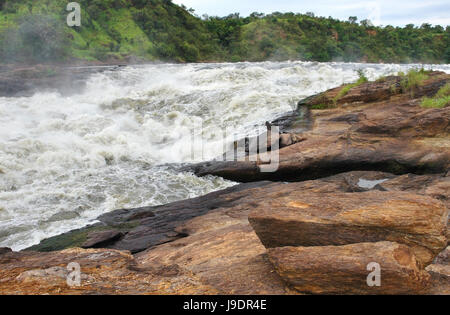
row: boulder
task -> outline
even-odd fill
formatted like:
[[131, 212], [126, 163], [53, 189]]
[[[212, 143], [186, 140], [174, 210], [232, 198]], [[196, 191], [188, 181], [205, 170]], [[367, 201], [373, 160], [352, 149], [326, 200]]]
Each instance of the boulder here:
[[448, 209], [441, 201], [425, 196], [402, 192], [390, 192], [372, 191], [357, 193], [329, 193], [303, 192], [299, 191], [276, 199], [269, 200], [252, 211], [249, 216], [249, 221], [264, 245], [268, 248], [288, 246], [315, 246], [344, 245], [356, 243], [387, 241], [397, 242], [410, 246], [422, 266], [428, 265], [447, 245], [446, 230], [447, 232]]
[[[312, 294], [383, 294], [387, 295], [400, 294], [420, 294], [425, 292], [430, 283], [430, 277], [427, 272], [420, 270], [413, 252], [407, 246], [390, 242], [380, 242], [376, 243], [362, 243], [343, 246], [297, 247], [272, 248], [268, 250], [269, 259], [273, 264], [277, 272], [287, 283], [300, 292]], [[379, 268], [379, 282], [376, 282], [377, 278], [371, 273], [377, 270], [372, 268]]]
[[117, 231], [112, 230], [108, 231], [98, 232], [93, 232], [88, 234], [86, 242], [83, 243], [82, 248], [99, 248], [108, 246], [108, 245], [117, 241], [124, 236], [124, 233]]

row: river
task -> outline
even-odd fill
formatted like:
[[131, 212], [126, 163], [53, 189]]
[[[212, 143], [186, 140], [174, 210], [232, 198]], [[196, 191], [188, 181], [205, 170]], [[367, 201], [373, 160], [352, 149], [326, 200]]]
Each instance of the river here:
[[[215, 177], [198, 178], [192, 174], [177, 171], [177, 165], [194, 161], [192, 151], [202, 150], [203, 159], [212, 159], [223, 152], [222, 130], [231, 128], [238, 137], [252, 134], [257, 127], [295, 108], [300, 99], [357, 79], [356, 69], [363, 69], [370, 80], [383, 75], [393, 74], [418, 65], [396, 65], [290, 62], [266, 62], [260, 63], [212, 64], [160, 64], [128, 67], [90, 75], [86, 87], [70, 95], [61, 94], [56, 91], [43, 91], [28, 97], [0, 97], [0, 246], [21, 250], [49, 237], [93, 223], [99, 215], [115, 209], [157, 205], [194, 197], [237, 184]], [[203, 127], [201, 131], [204, 141], [202, 148], [193, 146], [192, 130], [197, 130], [200, 123]], [[424, 66], [450, 73], [450, 65]]]

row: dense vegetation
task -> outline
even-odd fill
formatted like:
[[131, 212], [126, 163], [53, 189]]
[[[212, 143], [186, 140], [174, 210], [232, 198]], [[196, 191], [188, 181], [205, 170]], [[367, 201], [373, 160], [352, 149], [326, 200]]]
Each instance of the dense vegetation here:
[[450, 63], [450, 27], [433, 26], [426, 24], [419, 27], [408, 25], [404, 27], [374, 27], [368, 20], [358, 23], [356, 17], [350, 17], [348, 21], [341, 21], [331, 18], [316, 17], [312, 14], [276, 13], [266, 15], [255, 13], [245, 18], [235, 14], [225, 17], [196, 17], [193, 11], [176, 5], [168, 0], [78, 0], [82, 9], [82, 26], [70, 28], [65, 24], [67, 0], [0, 0], [0, 55], [3, 62], [25, 62], [66, 61], [74, 58], [84, 60], [111, 60], [134, 56], [149, 60], [166, 60], [184, 62], [209, 61], [245, 61], [277, 60], [354, 61], [407, 63], [411, 62], [432, 63]]

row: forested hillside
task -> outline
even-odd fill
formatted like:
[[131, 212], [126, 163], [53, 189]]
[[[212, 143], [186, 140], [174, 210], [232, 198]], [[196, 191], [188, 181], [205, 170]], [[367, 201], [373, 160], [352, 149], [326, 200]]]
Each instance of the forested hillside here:
[[436, 63], [448, 63], [450, 59], [450, 26], [445, 29], [441, 26], [434, 27], [428, 24], [417, 27], [409, 25], [403, 28], [390, 26], [384, 27], [373, 27], [368, 19], [357, 23], [357, 17], [350, 17], [348, 21], [344, 22], [331, 18], [316, 17], [312, 14], [274, 13], [267, 16], [255, 14], [247, 18], [240, 18], [236, 16], [230, 16], [226, 18], [209, 18], [207, 23], [209, 30], [215, 34], [219, 34], [221, 45], [225, 47], [232, 58], [237, 60], [244, 59], [254, 60], [275, 59], [294, 59], [324, 61], [351, 61], [408, 63], [413, 62]]
[[3, 62], [66, 62], [76, 60], [96, 61], [119, 60], [133, 56], [146, 60], [159, 60], [183, 62], [216, 61], [304, 60], [335, 61], [450, 63], [450, 27], [434, 26], [427, 24], [420, 26], [409, 25], [403, 28], [388, 26], [382, 28], [372, 26], [370, 21], [357, 21], [355, 16], [346, 21], [341, 21], [331, 18], [316, 17], [312, 14], [276, 13], [266, 15], [255, 13], [245, 18], [235, 14], [225, 17], [197, 17], [193, 11], [176, 5], [168, 0], [79, 0], [82, 10], [82, 26], [69, 28], [66, 24], [68, 0], [0, 0], [0, 54]]

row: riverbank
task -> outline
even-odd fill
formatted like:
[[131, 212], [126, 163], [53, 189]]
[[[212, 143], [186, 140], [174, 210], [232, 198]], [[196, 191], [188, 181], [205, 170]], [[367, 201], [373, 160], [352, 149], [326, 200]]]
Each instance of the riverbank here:
[[107, 70], [116, 70], [126, 66], [126, 63], [120, 64], [96, 62], [74, 62], [69, 65], [63, 64], [49, 64], [27, 65], [12, 65], [0, 64], [0, 97], [26, 96], [30, 96], [37, 92], [52, 90], [56, 90], [65, 94], [69, 94], [84, 87], [88, 77], [96, 73], [100, 73]]
[[[29, 250], [20, 252], [0, 251], [0, 293], [27, 294], [45, 293], [66, 294], [118, 293], [123, 294], [302, 294], [450, 294], [450, 273], [448, 255], [450, 194], [450, 108], [425, 108], [420, 105], [424, 96], [432, 97], [450, 81], [450, 75], [433, 71], [412, 91], [402, 84], [402, 77], [389, 77], [352, 87], [344, 94], [344, 86], [324, 92], [300, 102], [300, 108], [308, 108], [311, 121], [308, 130], [296, 134], [293, 126], [298, 110], [277, 121], [286, 132], [294, 133], [301, 141], [284, 146], [280, 151], [280, 166], [277, 172], [268, 175], [258, 172], [258, 163], [240, 162], [225, 163], [210, 162], [191, 166], [190, 170], [201, 176], [215, 175], [247, 183], [201, 197], [160, 206], [116, 211], [101, 216], [98, 224], [45, 240]], [[81, 287], [68, 287], [65, 281], [67, 274], [65, 266], [74, 261], [80, 263], [83, 275]], [[382, 287], [367, 287], [367, 264], [375, 262], [381, 266]]]

